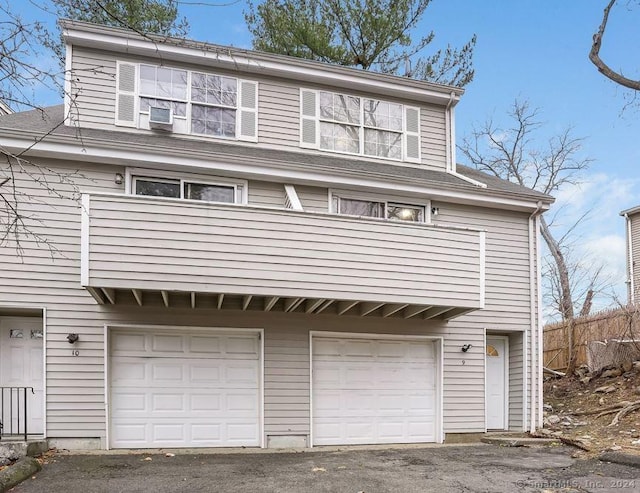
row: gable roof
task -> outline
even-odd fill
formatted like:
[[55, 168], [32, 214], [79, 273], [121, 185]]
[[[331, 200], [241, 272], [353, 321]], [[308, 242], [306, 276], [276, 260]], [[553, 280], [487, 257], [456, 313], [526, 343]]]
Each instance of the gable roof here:
[[393, 164], [360, 158], [295, 151], [267, 149], [255, 146], [221, 141], [187, 138], [173, 134], [129, 132], [125, 131], [83, 128], [64, 125], [63, 104], [40, 109], [0, 116], [0, 137], [12, 135], [37, 141], [73, 144], [80, 147], [92, 145], [121, 150], [130, 150], [134, 162], [136, 153], [155, 152], [167, 155], [191, 155], [202, 158], [242, 162], [262, 162], [269, 166], [286, 169], [309, 170], [367, 178], [384, 179], [388, 184], [405, 183], [484, 195], [526, 200], [548, 204], [554, 201], [553, 197], [462, 165], [457, 165], [457, 172], [466, 177], [486, 184], [486, 188], [481, 188], [451, 173], [432, 169], [425, 166]]
[[226, 68], [242, 74], [274, 76], [314, 84], [325, 84], [350, 90], [369, 91], [376, 94], [409, 99], [438, 105], [455, 106], [464, 92], [462, 88], [415, 79], [278, 54], [250, 50], [179, 38], [148, 34], [144, 35], [129, 29], [112, 27], [74, 20], [63, 19], [59, 21], [65, 41], [72, 46], [79, 46], [137, 56], [149, 57], [165, 63], [171, 61], [182, 63], [191, 63], [205, 67]]

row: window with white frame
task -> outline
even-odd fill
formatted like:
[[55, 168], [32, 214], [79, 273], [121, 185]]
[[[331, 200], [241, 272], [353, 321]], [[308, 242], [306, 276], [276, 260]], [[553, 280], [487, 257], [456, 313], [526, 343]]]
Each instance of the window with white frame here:
[[313, 147], [324, 150], [391, 159], [419, 162], [420, 158], [419, 121], [420, 109], [397, 103], [324, 91], [301, 89], [301, 146], [306, 147]]
[[140, 104], [140, 112], [148, 112], [150, 107], [157, 107], [171, 109], [175, 118], [186, 118], [187, 106], [187, 87], [188, 74], [186, 70], [179, 70], [170, 68], [141, 64], [140, 67], [140, 80], [139, 84]]
[[[258, 138], [258, 83], [233, 77], [149, 64], [136, 64], [125, 62], [117, 62], [116, 125], [144, 128], [160, 128], [165, 131], [257, 142]], [[158, 108], [170, 115], [165, 122], [151, 121], [151, 108]]]
[[243, 203], [244, 184], [240, 183], [206, 182], [198, 180], [175, 178], [171, 178], [148, 176], [132, 176], [132, 194], [139, 195], [196, 200], [211, 202], [234, 203]]
[[192, 105], [191, 118], [191, 133], [228, 137], [236, 137], [237, 84], [237, 79], [229, 77], [193, 72], [191, 79], [191, 101]]
[[365, 217], [384, 218], [394, 220], [413, 222], [426, 222], [425, 206], [406, 204], [388, 201], [369, 200], [360, 198], [351, 198], [347, 196], [334, 195], [332, 197], [332, 204], [333, 212], [339, 214]]

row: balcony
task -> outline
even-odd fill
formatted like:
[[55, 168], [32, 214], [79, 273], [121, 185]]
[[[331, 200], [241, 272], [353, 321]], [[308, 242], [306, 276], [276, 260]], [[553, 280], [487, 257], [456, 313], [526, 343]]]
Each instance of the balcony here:
[[81, 260], [82, 284], [100, 304], [181, 307], [314, 313], [345, 315], [436, 319], [448, 319], [484, 307], [484, 233], [476, 230], [261, 207], [124, 195], [93, 193], [83, 195]]

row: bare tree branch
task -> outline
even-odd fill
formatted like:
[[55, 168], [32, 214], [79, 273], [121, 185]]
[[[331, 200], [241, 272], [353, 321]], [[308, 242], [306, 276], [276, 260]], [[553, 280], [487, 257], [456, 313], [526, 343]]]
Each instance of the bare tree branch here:
[[610, 0], [604, 10], [602, 21], [597, 31], [593, 36], [593, 43], [589, 54], [589, 58], [602, 74], [614, 82], [635, 91], [640, 91], [640, 80], [635, 80], [624, 76], [621, 72], [617, 72], [601, 59], [600, 54], [602, 43], [609, 17], [610, 12], [617, 0]]
[[[568, 185], [577, 184], [583, 171], [587, 169], [590, 159], [580, 156], [583, 139], [573, 136], [571, 127], [550, 138], [542, 145], [536, 140], [537, 132], [543, 128], [538, 109], [530, 107], [529, 102], [516, 100], [508, 113], [512, 124], [506, 128], [498, 128], [491, 119], [473, 129], [471, 136], [463, 138], [460, 150], [473, 167], [490, 174], [550, 195]], [[572, 240], [575, 236], [575, 228], [587, 215], [587, 211], [561, 234], [556, 234], [545, 217], [541, 217], [541, 234], [549, 253], [545, 260], [545, 300], [563, 321], [572, 319], [576, 312], [589, 313], [594, 296], [612, 285], [603, 275], [602, 265], [573, 258], [575, 250]]]

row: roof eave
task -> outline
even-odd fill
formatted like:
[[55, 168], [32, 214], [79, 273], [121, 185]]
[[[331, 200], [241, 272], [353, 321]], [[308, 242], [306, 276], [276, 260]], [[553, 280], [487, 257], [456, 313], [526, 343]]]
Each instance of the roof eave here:
[[431, 83], [402, 77], [328, 64], [292, 57], [180, 39], [157, 36], [144, 36], [129, 30], [100, 26], [89, 23], [66, 20], [60, 21], [65, 41], [69, 44], [104, 50], [181, 62], [189, 62], [201, 65], [225, 68], [244, 73], [280, 77], [315, 84], [325, 84], [346, 89], [357, 90], [440, 105], [457, 104], [465, 90], [457, 87]]
[[[7, 128], [0, 128], [0, 135], [9, 139], [0, 139], [3, 146], [23, 150], [29, 146], [29, 151], [24, 155], [55, 158], [62, 153], [54, 149], [56, 145], [80, 147], [82, 151], [77, 158], [85, 161], [90, 161], [115, 163], [126, 160], [128, 165], [135, 165], [136, 158], [143, 163], [140, 157], [143, 153], [176, 159], [191, 159], [195, 161], [211, 161], [216, 159], [216, 153], [204, 153], [200, 151], [192, 156], [186, 155], [184, 150], [178, 151], [171, 147], [147, 146], [146, 150], [138, 144], [110, 141], [86, 136], [78, 137], [67, 135], [48, 135], [46, 141], [40, 141], [42, 133], [19, 131]], [[462, 193], [476, 198], [470, 202], [486, 203], [495, 202], [508, 209], [517, 210], [535, 210], [541, 202], [543, 211], [548, 210], [553, 199], [547, 200], [537, 194], [529, 194], [475, 187], [464, 184], [455, 184], [426, 179], [419, 179], [407, 177], [392, 177], [386, 174], [366, 172], [367, 173], [324, 166], [316, 166], [313, 171], [328, 177], [332, 175], [357, 179], [367, 178], [387, 186], [391, 183], [404, 186], [429, 189], [432, 193], [442, 191], [440, 200]], [[301, 174], [312, 171], [305, 167], [265, 159], [264, 164], [277, 170], [288, 170], [298, 167]], [[115, 161], [106, 155], [117, 151], [118, 154], [128, 153], [126, 159], [121, 157]], [[250, 164], [254, 160], [241, 156], [233, 156], [236, 161]], [[72, 155], [65, 155], [61, 158], [73, 159]], [[94, 156], [90, 151], [92, 147], [97, 152]], [[101, 161], [100, 156], [106, 158]], [[168, 162], [172, 160], [162, 160]]]

